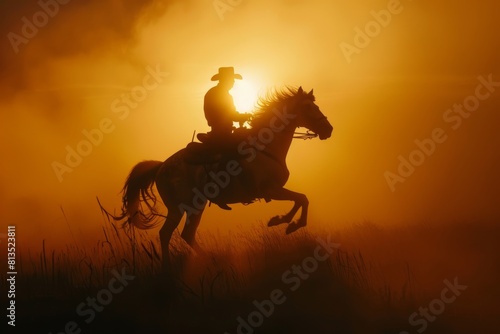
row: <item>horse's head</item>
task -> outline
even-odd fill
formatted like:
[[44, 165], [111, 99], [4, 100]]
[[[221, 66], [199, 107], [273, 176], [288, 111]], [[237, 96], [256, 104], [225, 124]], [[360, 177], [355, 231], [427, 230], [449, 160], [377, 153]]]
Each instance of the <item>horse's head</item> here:
[[[314, 102], [315, 100], [312, 89], [309, 93], [304, 92], [301, 86], [297, 89], [287, 88], [280, 91], [271, 91], [265, 98], [261, 98], [258, 102], [259, 107], [254, 114], [250, 123], [253, 129], [258, 129], [272, 127], [277, 117], [276, 111], [281, 110], [287, 110], [286, 114], [291, 118], [286, 117], [286, 123], [293, 131], [297, 127], [304, 127], [318, 135], [321, 140], [328, 139], [331, 135], [333, 128], [319, 108]], [[282, 115], [277, 118], [282, 119]], [[293, 118], [292, 122], [288, 121]]]
[[299, 87], [296, 96], [295, 104], [293, 113], [297, 115], [296, 124], [299, 127], [305, 127], [318, 135], [321, 140], [329, 138], [333, 130], [332, 125], [328, 122], [327, 117], [323, 114], [315, 103], [315, 98], [312, 90], [308, 93], [303, 91], [302, 87]]

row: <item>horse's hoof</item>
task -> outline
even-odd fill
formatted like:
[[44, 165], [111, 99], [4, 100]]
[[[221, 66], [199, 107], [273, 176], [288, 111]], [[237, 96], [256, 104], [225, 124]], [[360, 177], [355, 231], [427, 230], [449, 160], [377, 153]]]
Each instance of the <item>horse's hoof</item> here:
[[286, 233], [287, 235], [290, 234], [303, 227], [307, 225], [303, 224], [300, 224], [295, 222], [290, 224], [289, 224], [286, 230]]
[[287, 223], [283, 218], [282, 216], [274, 216], [273, 219], [272, 217], [268, 223], [268, 227], [276, 226], [285, 223]]

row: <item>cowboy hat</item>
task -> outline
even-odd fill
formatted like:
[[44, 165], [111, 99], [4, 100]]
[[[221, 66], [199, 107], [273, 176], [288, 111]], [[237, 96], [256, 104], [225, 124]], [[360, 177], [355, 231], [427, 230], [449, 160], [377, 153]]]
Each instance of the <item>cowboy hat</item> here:
[[215, 81], [219, 80], [223, 78], [232, 78], [241, 80], [242, 78], [243, 77], [239, 74], [235, 74], [234, 71], [234, 67], [220, 67], [219, 70], [219, 72], [213, 76], [212, 75], [211, 81]]

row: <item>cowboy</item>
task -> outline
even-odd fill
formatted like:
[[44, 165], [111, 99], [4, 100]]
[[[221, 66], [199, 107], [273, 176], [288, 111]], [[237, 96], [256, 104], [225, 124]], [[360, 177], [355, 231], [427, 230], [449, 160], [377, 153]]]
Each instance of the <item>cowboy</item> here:
[[209, 136], [211, 140], [220, 143], [226, 143], [231, 136], [234, 128], [232, 122], [240, 122], [240, 125], [249, 119], [250, 114], [241, 114], [237, 112], [232, 97], [229, 92], [233, 87], [236, 79], [242, 80], [242, 75], [234, 73], [234, 67], [220, 67], [218, 73], [211, 78], [211, 81], [219, 81], [217, 85], [211, 88], [206, 94], [204, 98], [204, 113], [208, 124], [212, 129]]
[[[235, 145], [235, 138], [233, 135], [233, 122], [239, 122], [241, 127], [243, 123], [250, 118], [250, 114], [241, 114], [236, 111], [233, 99], [229, 92], [233, 87], [236, 79], [242, 80], [242, 75], [234, 73], [234, 67], [221, 67], [216, 75], [212, 76], [211, 81], [219, 81], [217, 85], [211, 88], [206, 94], [204, 98], [204, 111], [205, 117], [211, 130], [208, 135], [202, 136], [197, 136], [200, 140], [210, 144], [210, 146], [220, 152], [227, 151], [233, 149]], [[214, 201], [219, 207], [225, 210], [232, 210], [226, 203]]]

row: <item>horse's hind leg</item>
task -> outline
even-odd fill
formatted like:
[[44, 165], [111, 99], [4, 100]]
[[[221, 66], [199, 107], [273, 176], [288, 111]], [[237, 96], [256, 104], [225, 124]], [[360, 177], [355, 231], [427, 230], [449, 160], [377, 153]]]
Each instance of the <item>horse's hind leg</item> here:
[[181, 236], [196, 252], [203, 253], [202, 249], [196, 241], [196, 232], [198, 227], [200, 223], [204, 208], [196, 213], [192, 213], [187, 216], [185, 225], [181, 234]]
[[171, 238], [174, 231], [177, 227], [183, 215], [178, 208], [174, 207], [168, 207], [168, 213], [165, 222], [159, 232], [160, 236], [161, 249], [162, 253], [162, 265], [164, 269], [168, 268], [170, 264], [169, 253], [169, 243]]

